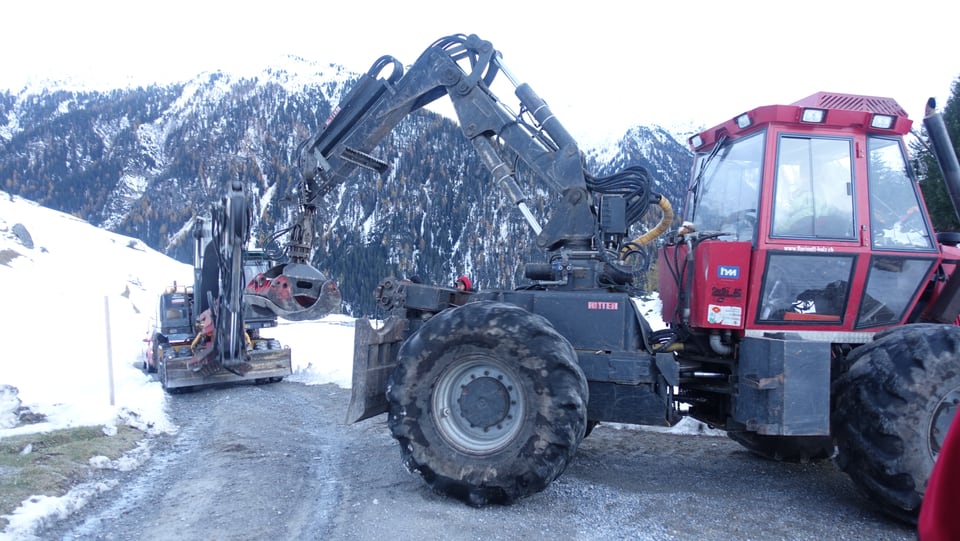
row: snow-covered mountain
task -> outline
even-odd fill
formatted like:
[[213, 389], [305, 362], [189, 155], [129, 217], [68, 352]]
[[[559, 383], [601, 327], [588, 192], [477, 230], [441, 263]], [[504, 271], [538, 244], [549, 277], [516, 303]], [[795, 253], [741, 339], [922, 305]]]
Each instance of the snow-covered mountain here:
[[[187, 233], [193, 216], [206, 214], [229, 180], [240, 180], [247, 184], [256, 204], [254, 223], [255, 238], [262, 243], [291, 222], [299, 173], [296, 164], [296, 147], [323, 123], [358, 76], [335, 65], [320, 66], [291, 56], [253, 75], [239, 76], [220, 72], [208, 73], [181, 84], [101, 92], [67, 86], [0, 94], [0, 188], [88, 221], [97, 226], [142, 240], [145, 245], [185, 262], [192, 256]], [[530, 231], [497, 186], [454, 120], [425, 109], [406, 118], [384, 141], [375, 153], [392, 166], [384, 176], [363, 173], [326, 197], [318, 213], [316, 266], [341, 283], [347, 312], [356, 315], [373, 312], [372, 289], [385, 276], [417, 274], [434, 283], [450, 282], [458, 274], [469, 273], [481, 287], [516, 285], [522, 262], [536, 257]], [[692, 162], [688, 151], [663, 128], [637, 126], [606, 146], [585, 149], [588, 168], [602, 175], [628, 165], [641, 164], [651, 171], [658, 189], [678, 206], [680, 192]], [[537, 201], [537, 210], [546, 214], [557, 196], [521, 177], [522, 188]]]
[[[142, 346], [159, 292], [174, 281], [190, 283], [193, 267], [178, 262], [146, 246], [142, 241], [100, 229], [75, 217], [48, 209], [0, 190], [0, 280], [6, 285], [0, 293], [0, 328], [6, 337], [0, 357], [0, 385], [13, 385], [26, 405], [43, 404], [34, 411], [43, 414], [53, 426], [71, 426], [102, 423], [118, 415], [110, 400], [108, 351], [112, 352], [117, 395], [112, 397], [133, 412], [148, 403], [163, 402], [157, 392], [127, 392], [129, 383], [150, 379], [132, 368]], [[0, 419], [0, 429], [10, 429], [9, 419]], [[160, 418], [147, 418], [146, 422], [160, 424]], [[87, 405], [80, 410], [73, 406], [79, 403]]]

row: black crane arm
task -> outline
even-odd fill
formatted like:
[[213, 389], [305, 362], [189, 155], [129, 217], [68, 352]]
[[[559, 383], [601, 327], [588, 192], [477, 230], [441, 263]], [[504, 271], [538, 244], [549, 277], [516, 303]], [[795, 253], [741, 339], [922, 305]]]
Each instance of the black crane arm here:
[[[518, 87], [518, 95], [532, 102], [547, 122], [542, 130], [532, 130], [507, 109], [492, 92], [489, 85], [503, 68], [499, 54], [490, 43], [475, 36], [456, 35], [440, 39], [428, 48], [405, 74], [402, 63], [388, 55], [378, 59], [336, 109], [325, 127], [302, 144], [299, 150], [299, 163], [308, 200], [322, 195], [346, 179], [357, 165], [381, 173], [387, 169], [386, 163], [369, 154], [407, 115], [446, 95], [452, 102], [464, 133], [468, 139], [500, 137], [525, 161], [560, 191], [571, 185], [584, 186], [583, 174], [579, 167], [579, 156], [575, 156], [577, 168], [571, 173], [548, 170], [555, 165], [557, 149], [577, 145], [526, 84]], [[388, 66], [392, 69], [388, 76], [380, 77]], [[469, 62], [469, 72], [462, 67], [463, 62]]]
[[222, 367], [232, 371], [245, 362], [247, 355], [244, 315], [244, 289], [243, 254], [250, 237], [251, 212], [247, 195], [241, 182], [233, 180], [219, 203], [211, 208], [211, 214], [209, 242], [205, 243], [204, 221], [199, 217], [195, 219], [193, 234], [195, 247], [194, 262], [194, 286], [193, 311], [203, 327], [199, 335], [209, 335], [202, 348], [198, 347], [189, 365], [192, 370], [210, 375]]
[[[639, 248], [667, 228], [673, 215], [668, 202], [652, 192], [650, 177], [643, 168], [633, 167], [606, 178], [596, 178], [585, 171], [579, 145], [528, 84], [519, 84], [503, 63], [500, 53], [488, 42], [475, 35], [456, 34], [437, 40], [407, 69], [392, 56], [380, 56], [341, 101], [323, 127], [300, 145], [297, 152], [302, 179], [298, 186], [299, 216], [291, 228], [286, 250], [291, 260], [273, 273], [293, 284], [312, 285], [324, 278], [310, 266], [318, 201], [326, 194], [348, 180], [358, 167], [382, 174], [388, 169], [387, 161], [372, 155], [378, 145], [406, 116], [445, 96], [450, 100], [464, 136], [471, 142], [505, 196], [517, 207], [536, 236], [536, 245], [545, 251], [567, 253], [585, 260], [601, 260], [618, 283], [626, 283], [638, 270], [621, 271], [618, 261], [641, 252]], [[537, 180], [560, 196], [547, 222], [542, 226], [527, 204], [527, 198], [517, 183], [515, 166], [521, 161]], [[631, 225], [638, 222], [653, 203], [661, 205], [663, 220], [652, 232], [629, 242], [626, 236]], [[513, 86], [520, 110], [513, 112], [490, 88], [501, 73]], [[319, 299], [318, 294], [296, 295], [297, 299]]]
[[[440, 39], [430, 46], [405, 73], [400, 62], [388, 55], [378, 59], [336, 109], [325, 127], [302, 144], [299, 150], [299, 164], [303, 176], [300, 197], [308, 212], [316, 200], [347, 179], [357, 166], [383, 174], [388, 164], [370, 153], [409, 114], [444, 96], [451, 101], [464, 135], [470, 140], [508, 198], [520, 209], [528, 223], [540, 237], [537, 242], [542, 248], [551, 249], [571, 244], [588, 245], [596, 232], [596, 219], [577, 143], [528, 84], [519, 84], [505, 68], [500, 55], [490, 43], [475, 36], [454, 35]], [[562, 195], [565, 209], [554, 214], [555, 223], [542, 227], [526, 206], [526, 198], [515, 181], [512, 161], [520, 159], [548, 186]], [[511, 112], [492, 91], [490, 85], [502, 71], [514, 84], [521, 107], [520, 113]]]

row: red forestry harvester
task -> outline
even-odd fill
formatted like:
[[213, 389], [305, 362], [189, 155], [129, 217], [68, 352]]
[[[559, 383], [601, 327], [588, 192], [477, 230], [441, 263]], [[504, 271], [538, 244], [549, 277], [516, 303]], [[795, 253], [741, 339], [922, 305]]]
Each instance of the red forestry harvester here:
[[[327, 124], [300, 146], [302, 227], [291, 238], [291, 246], [308, 253], [311, 221], [323, 196], [356, 176], [358, 167], [385, 174], [390, 164], [374, 155], [384, 137], [407, 116], [441, 97], [451, 101], [463, 133], [492, 174], [492, 179], [529, 227], [541, 260], [523, 264], [528, 283], [519, 288], [470, 291], [386, 278], [374, 293], [388, 317], [381, 326], [357, 320], [350, 423], [388, 411], [387, 425], [399, 443], [404, 464], [437, 490], [475, 505], [511, 501], [542, 489], [562, 473], [590, 428], [603, 421], [668, 426], [687, 415], [723, 430], [752, 452], [783, 460], [818, 460], [836, 455], [840, 467], [888, 512], [911, 519], [919, 508], [930, 472], [960, 401], [960, 284], [958, 234], [935, 234], [911, 167], [904, 138], [912, 122], [893, 99], [821, 92], [793, 104], [758, 107], [691, 137], [695, 163], [683, 207], [684, 224], [656, 248], [665, 329], [653, 329], [635, 304], [633, 282], [646, 270], [634, 263], [670, 225], [673, 209], [641, 166], [601, 178], [586, 170], [578, 144], [534, 90], [514, 77], [493, 45], [472, 34], [439, 38], [409, 67], [390, 56], [380, 57], [337, 107]], [[926, 121], [955, 203], [960, 202], [957, 161], [939, 115], [931, 111]], [[647, 234], [637, 230], [648, 208], [660, 209], [661, 222]], [[548, 200], [533, 204], [516, 177], [535, 183]], [[517, 101], [494, 92], [503, 74]], [[306, 272], [297, 278], [310, 286]]]

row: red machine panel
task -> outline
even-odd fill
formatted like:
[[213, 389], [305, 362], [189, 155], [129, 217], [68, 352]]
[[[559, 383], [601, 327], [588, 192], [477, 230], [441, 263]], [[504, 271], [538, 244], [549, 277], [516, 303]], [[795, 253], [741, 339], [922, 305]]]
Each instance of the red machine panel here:
[[[660, 252], [658, 260], [658, 271], [663, 320], [668, 323], [682, 322], [684, 311], [689, 307], [690, 326], [704, 328], [731, 329], [744, 328], [746, 313], [750, 258], [752, 246], [750, 242], [706, 241], [695, 246], [693, 262], [687, 260], [687, 247], [683, 244], [664, 247]], [[684, 301], [685, 294], [690, 296], [689, 302]]]
[[691, 326], [702, 328], [735, 329], [743, 328], [745, 323], [750, 259], [752, 245], [748, 242], [707, 241], [698, 245], [695, 251], [690, 320]]

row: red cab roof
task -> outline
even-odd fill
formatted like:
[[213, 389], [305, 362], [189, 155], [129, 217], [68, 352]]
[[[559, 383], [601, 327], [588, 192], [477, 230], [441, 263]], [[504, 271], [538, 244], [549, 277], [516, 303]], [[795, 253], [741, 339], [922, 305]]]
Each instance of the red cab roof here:
[[[710, 148], [723, 134], [732, 137], [742, 133], [755, 131], [760, 126], [772, 123], [785, 124], [794, 124], [807, 127], [824, 126], [835, 128], [854, 128], [873, 133], [884, 133], [894, 135], [903, 135], [909, 132], [912, 122], [903, 108], [892, 98], [825, 92], [819, 92], [788, 105], [775, 105], [761, 106], [741, 114], [712, 128], [703, 131], [689, 138], [688, 143], [694, 151]], [[823, 111], [821, 116], [815, 111]]]

